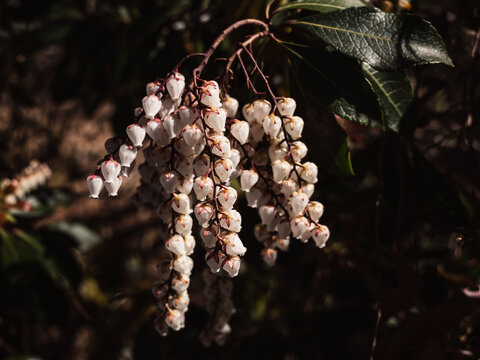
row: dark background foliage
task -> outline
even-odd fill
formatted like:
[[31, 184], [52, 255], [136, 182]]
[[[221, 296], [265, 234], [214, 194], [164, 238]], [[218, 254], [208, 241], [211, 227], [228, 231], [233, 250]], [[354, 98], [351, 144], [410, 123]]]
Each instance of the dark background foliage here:
[[[262, 42], [253, 50], [279, 93], [297, 98], [299, 114], [306, 120], [305, 141], [309, 147], [309, 158], [318, 162], [321, 174], [315, 197], [326, 205], [325, 222], [333, 233], [325, 250], [293, 240], [289, 252], [280, 254], [276, 267], [267, 270], [259, 256], [261, 247], [251, 235], [257, 214], [240, 201], [245, 224], [241, 235], [249, 249], [240, 276], [235, 279], [234, 301], [237, 309], [231, 323], [233, 330], [225, 347], [203, 348], [197, 338], [205, 322], [200, 271], [204, 266], [201, 251], [197, 254], [186, 329], [162, 339], [151, 325], [156, 312], [149, 287], [155, 279], [155, 262], [162, 244], [156, 239], [156, 217], [148, 210], [137, 210], [130, 202], [138, 177], [130, 179], [118, 199], [88, 200], [84, 179], [104, 153], [103, 140], [123, 133], [142, 97], [146, 83], [167, 73], [185, 54], [204, 51], [217, 34], [233, 22], [245, 17], [264, 18], [265, 2], [249, 0], [235, 2], [210, 0], [144, 1], [53, 1], [7, 0], [0, 2], [0, 177], [9, 177], [23, 169], [33, 157], [48, 163], [55, 173], [47, 186], [34, 193], [30, 200], [38, 203], [35, 214], [17, 214], [17, 224], [6, 229], [15, 235], [17, 258], [11, 258], [2, 242], [0, 285], [0, 359], [185, 359], [189, 358], [338, 359], [370, 359], [372, 344], [376, 342], [375, 359], [477, 359], [480, 355], [478, 282], [480, 273], [479, 253], [480, 103], [478, 47], [480, 28], [480, 1], [415, 1], [412, 9], [435, 26], [444, 39], [455, 69], [440, 64], [408, 68], [414, 96], [396, 132], [361, 125], [331, 116], [331, 86], [305, 65], [296, 64], [289, 50], [272, 42]], [[367, 109], [372, 100], [355, 81], [352, 60], [328, 49], [323, 42], [308, 55], [312, 64], [352, 89], [360, 105]], [[207, 70], [206, 78], [220, 75], [224, 60], [252, 29], [238, 31], [223, 44]], [[243, 102], [251, 99], [241, 71], [236, 71], [231, 93]], [[303, 35], [279, 27], [281, 38], [295, 41]], [[185, 64], [185, 75], [197, 63], [194, 57]], [[23, 238], [18, 228], [32, 235], [34, 240]], [[385, 8], [389, 2], [382, 1], [375, 4]]]

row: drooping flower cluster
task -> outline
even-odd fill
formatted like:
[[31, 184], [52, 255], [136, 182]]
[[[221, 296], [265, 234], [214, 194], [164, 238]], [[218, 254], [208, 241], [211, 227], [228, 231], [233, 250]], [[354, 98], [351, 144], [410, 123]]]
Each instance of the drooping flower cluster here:
[[[161, 314], [156, 321], [156, 329], [164, 335], [169, 328], [177, 331], [183, 327], [189, 303], [188, 289], [193, 262], [190, 256], [194, 251], [196, 241], [192, 234], [193, 214], [200, 228], [200, 237], [205, 250], [205, 260], [212, 273], [221, 277], [205, 276], [207, 309], [212, 318], [202, 337], [205, 343], [222, 343], [230, 330], [228, 320], [233, 312], [226, 276], [235, 277], [239, 272], [242, 258], [247, 250], [239, 236], [243, 220], [235, 206], [240, 190], [244, 193], [249, 206], [257, 208], [262, 223], [254, 228], [255, 237], [265, 245], [261, 255], [267, 265], [274, 265], [278, 250], [288, 250], [290, 235], [304, 242], [312, 237], [318, 247], [324, 247], [329, 235], [328, 227], [317, 223], [323, 213], [323, 204], [311, 200], [318, 171], [315, 164], [303, 161], [307, 153], [307, 146], [300, 140], [304, 124], [301, 117], [294, 115], [296, 104], [292, 98], [271, 98], [275, 105], [264, 99], [258, 99], [242, 107], [243, 121], [236, 118], [239, 102], [227, 94], [222, 94], [216, 81], [203, 81], [198, 86], [196, 77], [187, 86], [184, 76], [174, 70], [165, 80], [147, 84], [141, 108], [135, 109], [135, 120], [126, 130], [127, 137], [123, 142], [113, 139], [107, 142], [108, 155], [99, 164], [95, 173], [86, 178], [91, 198], [98, 198], [103, 189], [111, 196], [116, 196], [122, 183], [122, 177], [126, 177], [134, 166], [139, 147], [144, 147], [145, 162], [138, 167], [142, 180], [133, 199], [137, 205], [155, 207], [162, 223], [159, 232], [168, 253], [158, 266], [159, 280], [152, 289]], [[222, 296], [210, 294], [212, 286], [223, 288]], [[239, 178], [240, 188], [232, 186], [231, 180]]]

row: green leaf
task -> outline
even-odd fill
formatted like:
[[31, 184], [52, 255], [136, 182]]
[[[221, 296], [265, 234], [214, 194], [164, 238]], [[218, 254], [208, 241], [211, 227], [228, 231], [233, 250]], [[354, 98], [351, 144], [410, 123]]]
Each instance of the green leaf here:
[[320, 14], [292, 21], [293, 24], [305, 29], [315, 36], [320, 38], [344, 54], [361, 60], [378, 69], [392, 70], [407, 66], [431, 63], [442, 63], [453, 66], [452, 62], [448, 55], [442, 38], [431, 24], [417, 16], [403, 14], [399, 15], [387, 13], [372, 7], [356, 7], [326, 14]]
[[352, 7], [360, 7], [366, 5], [360, 0], [307, 0], [305, 1], [294, 1], [283, 5], [279, 7], [275, 11], [275, 13], [282, 11], [290, 10], [295, 9], [300, 9], [316, 11], [324, 13], [341, 10]]
[[335, 52], [330, 52], [324, 49], [301, 46], [284, 42], [279, 43], [287, 52], [287, 56], [291, 59], [292, 70], [298, 81], [309, 92], [315, 94], [317, 99], [332, 112], [344, 118], [362, 125], [380, 128], [384, 128], [383, 119], [378, 100], [362, 73], [357, 62]]
[[363, 63], [362, 70], [367, 80], [371, 85], [374, 92], [378, 98], [383, 111], [384, 120], [387, 127], [396, 132], [400, 130], [400, 123], [413, 98], [411, 83], [407, 75], [403, 72], [394, 72], [378, 71], [366, 63]]
[[347, 175], [355, 175], [351, 158], [351, 154], [348, 148], [348, 141], [346, 138], [336, 155], [334, 164], [330, 170], [330, 172], [334, 174]]

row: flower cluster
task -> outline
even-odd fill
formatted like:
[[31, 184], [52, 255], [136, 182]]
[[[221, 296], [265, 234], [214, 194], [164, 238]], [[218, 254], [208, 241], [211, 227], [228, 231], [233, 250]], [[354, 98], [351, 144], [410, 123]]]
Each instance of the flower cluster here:
[[[103, 189], [111, 196], [116, 196], [122, 183], [122, 177], [127, 177], [134, 165], [139, 148], [144, 147], [145, 162], [138, 167], [142, 180], [133, 199], [137, 206], [154, 206], [163, 224], [160, 233], [168, 253], [158, 266], [159, 282], [154, 285], [153, 292], [161, 314], [156, 321], [156, 329], [164, 335], [168, 329], [178, 330], [183, 327], [189, 303], [188, 289], [193, 262], [190, 256], [194, 251], [196, 241], [192, 234], [193, 214], [200, 228], [200, 238], [205, 249], [205, 260], [212, 274], [205, 275], [207, 309], [211, 317], [201, 339], [207, 344], [214, 342], [221, 344], [230, 330], [228, 321], [234, 310], [230, 299], [231, 283], [225, 276], [235, 277], [239, 272], [242, 258], [247, 250], [239, 236], [242, 225], [242, 216], [235, 208], [240, 189], [244, 193], [249, 206], [257, 209], [262, 223], [254, 228], [255, 237], [265, 245], [261, 255], [267, 265], [274, 265], [278, 250], [288, 250], [290, 235], [304, 242], [312, 237], [317, 247], [324, 247], [329, 235], [328, 227], [317, 223], [323, 213], [323, 204], [312, 200], [318, 170], [315, 164], [303, 161], [307, 153], [307, 146], [300, 140], [304, 123], [300, 116], [294, 115], [296, 104], [293, 99], [272, 97], [273, 104], [265, 99], [258, 99], [242, 107], [243, 121], [236, 118], [239, 107], [238, 101], [221, 91], [217, 82], [194, 79], [187, 84], [183, 75], [174, 70], [164, 80], [147, 84], [141, 108], [135, 110], [133, 123], [126, 128], [126, 140], [112, 139], [106, 143], [108, 154], [98, 165], [96, 172], [86, 179], [91, 198], [98, 198]], [[238, 179], [239, 187], [233, 186], [232, 179]], [[213, 286], [222, 290], [213, 292]]]

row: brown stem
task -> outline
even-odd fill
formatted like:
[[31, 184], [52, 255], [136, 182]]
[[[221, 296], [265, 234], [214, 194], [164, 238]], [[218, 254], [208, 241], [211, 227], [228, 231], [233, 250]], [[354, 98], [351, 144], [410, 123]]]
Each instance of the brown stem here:
[[265, 22], [255, 19], [245, 19], [236, 22], [224, 30], [220, 34], [213, 42], [208, 50], [205, 54], [205, 56], [201, 62], [198, 67], [193, 70], [193, 74], [194, 80], [201, 75], [210, 58], [214, 52], [221, 43], [230, 33], [243, 26], [251, 24], [258, 25], [264, 28], [264, 31], [269, 32], [269, 26]]

